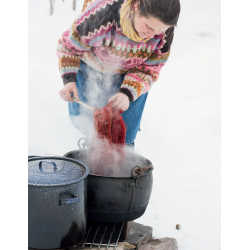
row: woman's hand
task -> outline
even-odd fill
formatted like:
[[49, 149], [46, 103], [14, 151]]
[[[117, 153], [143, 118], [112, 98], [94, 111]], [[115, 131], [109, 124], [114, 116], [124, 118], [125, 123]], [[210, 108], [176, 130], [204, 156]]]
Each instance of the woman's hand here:
[[110, 98], [109, 102], [113, 102], [113, 107], [119, 109], [123, 110], [121, 111], [126, 111], [129, 107], [129, 102], [130, 104], [128, 96], [122, 93], [118, 93], [116, 94], [112, 97]]
[[77, 86], [76, 88], [76, 83], [74, 82], [70, 82], [66, 84], [59, 92], [59, 94], [64, 101], [73, 102], [75, 101], [72, 98], [71, 94], [73, 94], [77, 101], [78, 99], [79, 101]]

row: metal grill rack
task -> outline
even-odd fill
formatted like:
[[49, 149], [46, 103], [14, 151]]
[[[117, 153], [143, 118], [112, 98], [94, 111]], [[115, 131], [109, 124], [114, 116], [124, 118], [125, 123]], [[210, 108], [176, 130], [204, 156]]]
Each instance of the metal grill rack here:
[[124, 222], [118, 223], [110, 223], [96, 222], [92, 222], [88, 229], [86, 236], [84, 237], [80, 246], [74, 246], [78, 249], [88, 248], [92, 248], [94, 246], [98, 246], [98, 249], [102, 247], [107, 247], [104, 249], [108, 249], [110, 247], [115, 247], [113, 248], [114, 250], [117, 248], [120, 237], [124, 226]]

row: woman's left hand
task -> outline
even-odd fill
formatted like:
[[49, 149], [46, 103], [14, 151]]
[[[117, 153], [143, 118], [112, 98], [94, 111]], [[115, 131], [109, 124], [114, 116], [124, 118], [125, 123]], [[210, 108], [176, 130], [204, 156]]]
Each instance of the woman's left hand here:
[[129, 102], [130, 104], [128, 96], [122, 93], [118, 93], [116, 94], [110, 98], [109, 102], [113, 102], [113, 107], [119, 109], [123, 110], [121, 111], [126, 111], [129, 107]]

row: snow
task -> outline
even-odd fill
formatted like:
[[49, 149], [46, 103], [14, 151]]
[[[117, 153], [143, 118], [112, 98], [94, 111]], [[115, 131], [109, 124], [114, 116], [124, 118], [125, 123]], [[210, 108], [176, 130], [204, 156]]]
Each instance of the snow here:
[[[154, 184], [151, 199], [145, 214], [135, 221], [153, 227], [153, 237], [157, 238], [166, 237], [174, 237], [178, 243], [179, 250], [220, 250], [220, 97], [220, 1], [216, 0], [187, 0], [182, 0], [181, 5], [182, 9], [171, 52], [168, 62], [161, 71], [160, 78], [150, 91], [139, 132], [135, 144], [135, 151], [149, 159], [154, 164]], [[67, 103], [62, 100], [57, 92], [63, 87], [58, 68], [58, 60], [55, 54], [57, 42], [63, 31], [67, 29], [79, 13], [83, 4], [83, 0], [78, 0], [76, 12], [72, 10], [72, 1], [66, 0], [56, 0], [54, 4], [54, 14], [49, 16], [49, 1], [29, 0], [29, 86], [28, 105], [29, 109], [28, 128], [28, 155], [41, 155], [50, 154], [63, 155], [67, 152], [77, 149], [77, 141], [83, 135], [71, 123], [68, 117]], [[176, 230], [175, 224], [181, 224], [181, 230]]]

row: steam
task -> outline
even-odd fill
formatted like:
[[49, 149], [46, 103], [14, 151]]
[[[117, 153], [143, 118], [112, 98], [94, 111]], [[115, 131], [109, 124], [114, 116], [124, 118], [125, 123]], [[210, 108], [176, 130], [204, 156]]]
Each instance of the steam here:
[[124, 156], [123, 145], [110, 144], [106, 139], [101, 139], [96, 137], [92, 137], [92, 140], [90, 150], [88, 156], [88, 165], [91, 169], [91, 173], [98, 175], [107, 176], [118, 176], [121, 171], [121, 169], [123, 162]]
[[[80, 90], [87, 99], [82, 101], [92, 107], [101, 108], [108, 104], [110, 98], [117, 93], [120, 87], [119, 83], [121, 75], [113, 75], [103, 74], [95, 70], [90, 67], [85, 67], [83, 72], [80, 68], [79, 73], [83, 75], [86, 81], [83, 85], [83, 88]], [[83, 133], [86, 137], [86, 144], [90, 144], [93, 132], [93, 116], [91, 112], [87, 108], [80, 105], [79, 109], [80, 115], [78, 116], [70, 116], [71, 120], [74, 126]]]
[[[88, 153], [87, 162], [92, 174], [115, 177], [122, 176], [130, 176], [131, 168], [135, 165], [128, 159], [125, 160], [130, 165], [129, 169], [125, 170], [125, 167], [129, 165], [124, 162], [125, 153], [133, 150], [124, 149], [124, 145], [118, 145], [114, 144], [110, 145], [111, 143], [99, 138], [93, 128], [93, 116], [87, 108], [80, 106], [80, 116], [71, 116], [71, 120], [75, 127], [81, 131], [85, 135]], [[93, 107], [102, 108], [108, 104], [110, 98], [118, 92], [121, 84], [121, 75], [115, 75], [103, 74], [89, 67], [85, 67], [84, 72], [80, 69], [80, 74], [84, 75], [86, 81], [80, 90], [86, 98], [85, 103]], [[83, 162], [86, 161], [86, 156], [85, 159], [77, 159]]]
[[[80, 152], [77, 152], [79, 153], [73, 157], [83, 163], [84, 163], [88, 166], [90, 170], [90, 174], [97, 175], [99, 175], [107, 177], [130, 177], [132, 169], [136, 166], [140, 166], [142, 168], [149, 166], [149, 161], [145, 158], [139, 155], [135, 154], [134, 155], [133, 149], [127, 146], [126, 145], [124, 150], [125, 154], [123, 157], [116, 149], [112, 151], [113, 155], [111, 156], [112, 161], [108, 162], [107, 166], [104, 163], [100, 170], [100, 166], [93, 164], [93, 159], [90, 158], [92, 157], [97, 158], [101, 155], [91, 155], [89, 148]], [[102, 141], [101, 141], [97, 148], [101, 149]], [[101, 169], [102, 173], [100, 175], [100, 171]], [[118, 145], [112, 145], [114, 147]]]
[[87, 81], [86, 81], [84, 89], [82, 90], [87, 99], [86, 101], [88, 105], [93, 106], [91, 107], [101, 108], [108, 104], [110, 98], [117, 93], [120, 87], [118, 84], [119, 82], [120, 75], [115, 75], [103, 74], [95, 70], [89, 69], [89, 66], [86, 73]]

